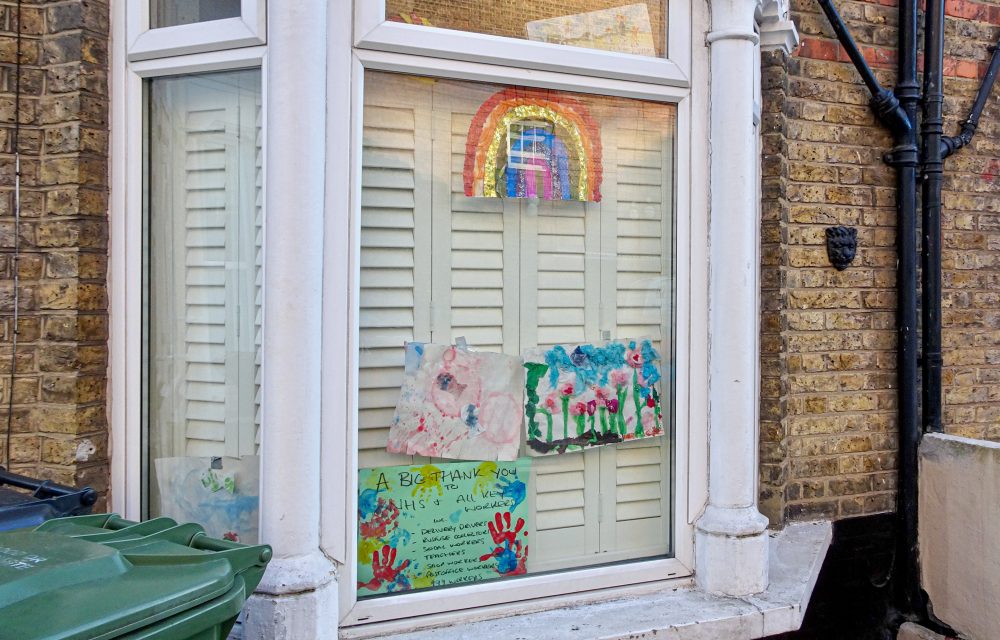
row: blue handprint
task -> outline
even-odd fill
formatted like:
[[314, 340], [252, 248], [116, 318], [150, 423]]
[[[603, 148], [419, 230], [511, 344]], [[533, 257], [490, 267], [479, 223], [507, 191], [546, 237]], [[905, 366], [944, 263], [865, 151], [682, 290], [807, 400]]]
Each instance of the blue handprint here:
[[520, 503], [526, 499], [526, 487], [525, 483], [515, 477], [511, 479], [505, 477], [499, 479], [495, 486], [501, 493], [502, 497], [513, 500], [513, 504], [509, 507], [509, 512], [513, 513]]

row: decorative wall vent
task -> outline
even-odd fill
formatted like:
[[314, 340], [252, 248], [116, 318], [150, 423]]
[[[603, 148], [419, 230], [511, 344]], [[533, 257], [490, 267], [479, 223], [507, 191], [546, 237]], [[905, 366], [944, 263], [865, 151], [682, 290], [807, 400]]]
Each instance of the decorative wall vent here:
[[826, 228], [826, 244], [828, 256], [831, 263], [839, 272], [846, 269], [852, 262], [856, 255], [857, 241], [857, 228], [842, 226]]

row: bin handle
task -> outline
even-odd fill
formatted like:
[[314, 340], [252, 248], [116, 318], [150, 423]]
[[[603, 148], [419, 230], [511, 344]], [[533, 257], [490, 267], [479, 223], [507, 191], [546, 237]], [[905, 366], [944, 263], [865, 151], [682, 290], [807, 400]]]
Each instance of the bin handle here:
[[[190, 547], [200, 550], [215, 552], [236, 551], [246, 551], [249, 547], [244, 544], [218, 538], [214, 538], [209, 536], [203, 532], [194, 535], [189, 544]], [[259, 545], [260, 549], [260, 562], [265, 563], [270, 561], [272, 554], [271, 546]]]
[[0, 467], [0, 485], [5, 484], [35, 492], [35, 497], [42, 497], [47, 495], [52, 497], [70, 495], [83, 491], [90, 491], [93, 499], [88, 505], [89, 506], [96, 502], [97, 497], [96, 493], [88, 487], [82, 490], [58, 484], [48, 480], [39, 480], [7, 471], [4, 467]]

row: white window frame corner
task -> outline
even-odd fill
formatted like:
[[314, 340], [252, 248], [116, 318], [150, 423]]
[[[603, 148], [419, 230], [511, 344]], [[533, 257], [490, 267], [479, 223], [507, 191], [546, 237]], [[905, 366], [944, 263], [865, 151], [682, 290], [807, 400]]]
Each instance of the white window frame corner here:
[[386, 20], [385, 0], [354, 0], [354, 46], [359, 49], [367, 49], [501, 65], [515, 62], [524, 68], [665, 85], [684, 88], [689, 87], [692, 49], [691, 5], [689, 0], [674, 0], [667, 4], [667, 57], [659, 58], [510, 38], [485, 34], [406, 24]]
[[240, 0], [240, 15], [232, 18], [152, 29], [150, 25], [150, 0], [126, 0], [126, 22], [124, 35], [127, 43], [127, 60], [132, 61], [147, 60], [152, 58], [193, 54], [219, 50], [264, 45], [266, 41], [266, 0]]

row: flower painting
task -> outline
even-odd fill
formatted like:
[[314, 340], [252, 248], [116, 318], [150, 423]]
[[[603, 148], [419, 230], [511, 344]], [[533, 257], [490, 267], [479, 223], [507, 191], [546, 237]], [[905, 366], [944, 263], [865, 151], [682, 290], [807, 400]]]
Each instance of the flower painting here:
[[404, 379], [388, 439], [387, 452], [465, 460], [515, 460], [519, 451], [521, 428], [521, 397], [522, 371], [519, 358], [498, 353], [473, 351], [455, 346], [412, 342], [405, 345]]
[[588, 447], [656, 436], [664, 433], [661, 400], [658, 386], [661, 376], [659, 366], [660, 356], [649, 340], [614, 341], [600, 346], [585, 344], [532, 349], [523, 354], [526, 373], [524, 408], [528, 451], [532, 456], [581, 450]]

